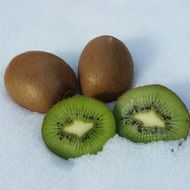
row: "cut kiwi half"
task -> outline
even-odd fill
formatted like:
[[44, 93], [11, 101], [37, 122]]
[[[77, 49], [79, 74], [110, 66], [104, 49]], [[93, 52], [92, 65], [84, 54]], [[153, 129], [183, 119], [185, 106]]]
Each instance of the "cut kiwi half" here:
[[42, 127], [42, 136], [45, 143], [50, 150], [56, 154], [66, 159], [73, 158], [81, 156], [85, 154], [94, 154], [101, 150], [108, 139], [112, 137], [115, 133], [116, 128], [113, 114], [109, 108], [101, 102], [92, 98], [87, 97], [83, 96], [77, 96], [62, 101], [53, 106], [47, 114], [44, 119]]
[[116, 130], [119, 135], [128, 139], [135, 142], [141, 142], [145, 143], [153, 141], [166, 140], [175, 140], [184, 138], [188, 135], [189, 127], [189, 114], [187, 109], [185, 105], [175, 93], [169, 89], [163, 86], [159, 85], [148, 85], [144, 86], [135, 88], [128, 91], [124, 94], [118, 99], [114, 108], [114, 114], [116, 121]]

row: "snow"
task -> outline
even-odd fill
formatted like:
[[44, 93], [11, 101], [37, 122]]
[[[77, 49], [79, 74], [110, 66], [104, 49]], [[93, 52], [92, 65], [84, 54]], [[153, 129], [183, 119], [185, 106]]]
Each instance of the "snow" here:
[[[41, 137], [41, 126], [44, 115], [26, 110], [12, 101], [5, 90], [3, 79], [4, 72], [10, 60], [16, 55], [28, 50], [42, 50], [51, 52], [65, 59], [77, 73], [77, 66], [80, 54], [84, 46], [90, 39], [103, 34], [110, 34], [122, 40], [127, 46], [132, 54], [135, 66], [134, 86], [155, 83], [163, 84], [174, 90], [190, 109], [190, 97], [189, 93], [190, 83], [190, 21], [190, 0], [161, 0], [157, 1], [151, 0], [110, 0], [104, 1], [96, 0], [92, 1], [82, 0], [34, 0], [30, 1], [18, 0], [0, 0], [0, 117], [1, 121], [0, 128], [0, 190], [55, 190], [59, 189], [70, 190], [139, 190], [164, 190], [190, 190], [190, 184], [190, 135], [184, 143], [180, 141], [166, 142], [158, 142], [147, 144], [135, 144], [116, 135], [105, 145], [104, 150], [96, 155], [86, 155], [77, 159], [65, 160], [51, 153], [45, 146]], [[110, 107], [114, 106], [113, 102]]]

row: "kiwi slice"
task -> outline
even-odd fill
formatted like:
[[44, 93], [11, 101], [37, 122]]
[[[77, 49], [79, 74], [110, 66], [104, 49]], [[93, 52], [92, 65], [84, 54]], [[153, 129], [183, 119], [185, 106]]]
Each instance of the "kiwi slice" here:
[[183, 138], [187, 136], [189, 128], [189, 116], [188, 111], [184, 104], [180, 99], [174, 92], [163, 86], [159, 85], [149, 85], [145, 86], [139, 87], [130, 90], [121, 96], [116, 103], [114, 109], [114, 113], [116, 121], [116, 127], [117, 133], [121, 136], [129, 139], [135, 142], [142, 142], [146, 143], [151, 141], [166, 140], [175, 140]]
[[47, 114], [44, 119], [42, 127], [42, 136], [45, 143], [50, 150], [56, 154], [66, 159], [71, 158], [78, 157], [87, 153], [94, 154], [101, 150], [108, 139], [112, 137], [115, 133], [115, 122], [113, 114], [109, 108], [99, 101], [92, 98], [87, 97], [83, 96], [77, 96], [62, 101], [53, 106]]

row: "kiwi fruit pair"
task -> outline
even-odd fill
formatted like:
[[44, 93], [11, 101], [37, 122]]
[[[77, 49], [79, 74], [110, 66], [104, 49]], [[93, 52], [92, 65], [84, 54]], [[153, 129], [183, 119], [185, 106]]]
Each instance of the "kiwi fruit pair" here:
[[[6, 70], [4, 78], [5, 82], [5, 86], [9, 94], [17, 103], [26, 108], [35, 111], [45, 113], [56, 103], [61, 100], [76, 94], [77, 90], [77, 81], [75, 73], [65, 61], [58, 57], [50, 53], [39, 51], [30, 51], [21, 54], [12, 59]], [[113, 101], [130, 87], [133, 74], [133, 67], [132, 58], [126, 46], [119, 40], [111, 36], [104, 35], [94, 39], [88, 43], [82, 52], [79, 63], [79, 77], [81, 90], [84, 95], [96, 98], [106, 102]]]
[[89, 153], [96, 153], [103, 148], [104, 143], [115, 134], [115, 128], [119, 135], [128, 139], [134, 142], [138, 142], [147, 143], [152, 141], [165, 140], [175, 140], [187, 137], [189, 129], [189, 116], [188, 111], [184, 104], [174, 92], [163, 86], [159, 85], [148, 85], [146, 86], [140, 87], [130, 90], [124, 94], [118, 99], [114, 108], [114, 118], [112, 113], [104, 104], [97, 100], [85, 96], [73, 97], [63, 101], [54, 106], [46, 116], [43, 123], [42, 130], [42, 136], [48, 148], [58, 155], [64, 158], [71, 158], [80, 156]]

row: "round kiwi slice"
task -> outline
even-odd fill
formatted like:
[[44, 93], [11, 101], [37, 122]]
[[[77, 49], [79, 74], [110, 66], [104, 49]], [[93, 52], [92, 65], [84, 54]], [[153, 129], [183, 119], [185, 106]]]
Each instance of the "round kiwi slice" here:
[[121, 96], [118, 100], [114, 108], [114, 113], [116, 121], [117, 132], [120, 136], [125, 137], [135, 142], [142, 142], [146, 143], [151, 141], [166, 140], [175, 140], [183, 138], [187, 136], [189, 128], [189, 116], [188, 111], [184, 104], [180, 99], [174, 92], [163, 86], [159, 85], [148, 85], [146, 86], [139, 87], [130, 90]]
[[62, 101], [53, 106], [47, 114], [44, 119], [42, 127], [42, 136], [45, 143], [50, 150], [56, 154], [66, 159], [71, 158], [78, 157], [85, 154], [89, 153], [91, 154], [96, 153], [102, 149], [107, 140], [115, 134], [115, 122], [114, 117], [110, 109], [103, 104], [99, 101], [92, 98], [87, 97], [83, 96], [76, 96]]

